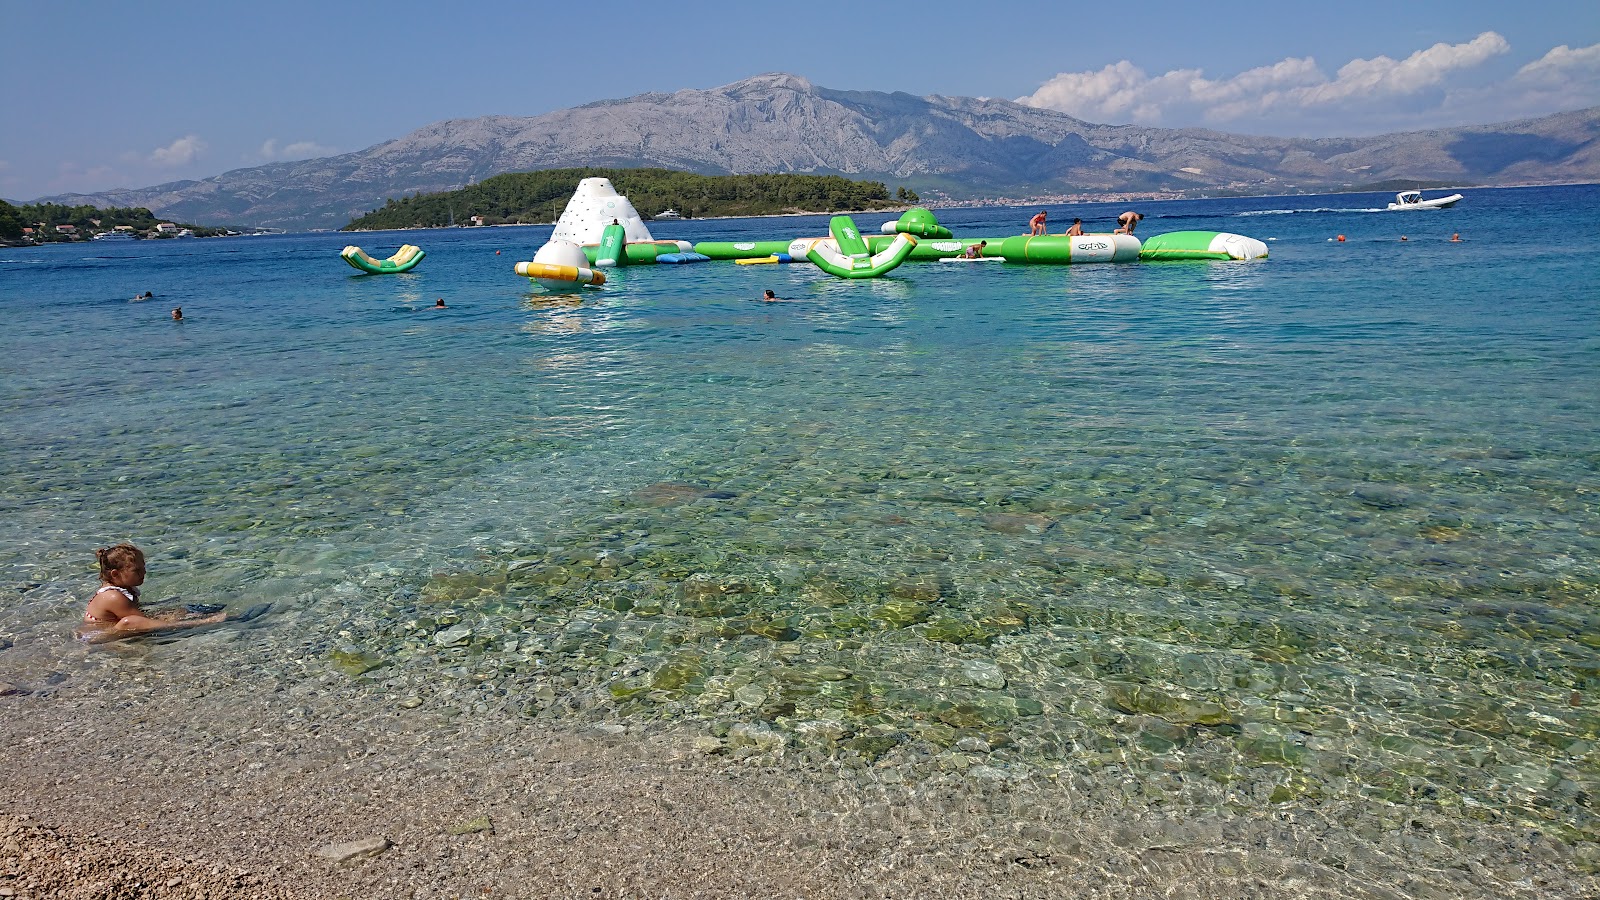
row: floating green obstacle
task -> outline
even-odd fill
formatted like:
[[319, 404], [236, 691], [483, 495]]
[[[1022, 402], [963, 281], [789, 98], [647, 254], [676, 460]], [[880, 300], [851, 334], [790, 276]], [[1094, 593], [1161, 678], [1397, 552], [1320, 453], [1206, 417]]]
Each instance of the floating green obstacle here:
[[800, 248], [796, 254], [792, 245], [803, 242], [788, 240], [749, 241], [702, 241], [693, 245], [693, 251], [707, 256], [713, 260], [731, 260], [763, 258], [785, 253], [802, 258], [811, 239], [802, 239], [805, 246]]
[[825, 272], [837, 277], [853, 279], [878, 277], [885, 274], [901, 264], [917, 244], [917, 239], [907, 234], [898, 234], [885, 249], [875, 254], [870, 251], [868, 243], [860, 234], [853, 220], [847, 215], [837, 215], [830, 220], [830, 238], [813, 240], [806, 253], [806, 258]]
[[629, 263], [626, 253], [626, 228], [619, 224], [612, 224], [604, 227], [593, 263], [599, 267], [611, 267], [625, 265]]
[[608, 248], [605, 243], [584, 245], [582, 249], [591, 264], [600, 268], [610, 267], [603, 260], [611, 259], [614, 266], [648, 264], [657, 262], [663, 256], [690, 252], [694, 246], [685, 241], [654, 240], [646, 241], [624, 242], [620, 248], [620, 255], [608, 256], [607, 253], [617, 253], [617, 248]]
[[1269, 255], [1267, 245], [1262, 241], [1236, 234], [1205, 231], [1180, 231], [1153, 236], [1145, 242], [1138, 256], [1142, 260], [1239, 260], [1265, 258]]
[[397, 252], [387, 259], [379, 260], [370, 256], [358, 246], [352, 245], [345, 247], [341, 252], [341, 257], [354, 268], [369, 274], [386, 274], [407, 272], [414, 268], [425, 256], [425, 252], [416, 246], [407, 244], [401, 246]]
[[[1131, 235], [1119, 234], [1090, 234], [1079, 236], [1053, 235], [1014, 236], [1003, 239], [1000, 243], [997, 253], [1010, 263], [1033, 264], [1065, 264], [1095, 262], [1130, 262], [1138, 260], [1141, 247], [1139, 239]], [[989, 245], [993, 253], [994, 241]]]
[[930, 210], [920, 207], [913, 207], [905, 212], [896, 222], [884, 222], [880, 229], [883, 234], [909, 234], [919, 238], [940, 239], [948, 239], [952, 237], [951, 231], [938, 223], [936, 217]]

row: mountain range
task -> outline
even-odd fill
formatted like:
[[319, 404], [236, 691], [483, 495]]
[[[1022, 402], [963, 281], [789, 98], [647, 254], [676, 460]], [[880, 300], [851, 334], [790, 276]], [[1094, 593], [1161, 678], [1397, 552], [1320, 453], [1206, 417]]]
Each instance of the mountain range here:
[[363, 150], [330, 157], [237, 169], [203, 180], [44, 198], [46, 202], [148, 208], [164, 217], [188, 222], [301, 229], [338, 227], [392, 198], [456, 188], [504, 172], [583, 166], [674, 168], [705, 174], [772, 173], [839, 174], [906, 186], [933, 200], [1153, 191], [1278, 194], [1348, 190], [1403, 180], [1458, 185], [1600, 182], [1600, 107], [1519, 121], [1353, 138], [1300, 139], [1241, 135], [1196, 128], [1173, 129], [1088, 123], [1063, 113], [995, 99], [828, 89], [797, 76], [775, 72], [707, 90], [685, 90], [597, 102], [533, 117], [495, 116], [441, 121]]

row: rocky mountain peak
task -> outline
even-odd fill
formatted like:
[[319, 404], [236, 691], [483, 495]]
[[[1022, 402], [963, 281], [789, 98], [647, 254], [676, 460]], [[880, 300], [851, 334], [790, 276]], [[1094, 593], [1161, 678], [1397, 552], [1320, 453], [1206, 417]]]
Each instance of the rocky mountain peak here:
[[799, 93], [813, 93], [815, 89], [812, 83], [806, 78], [786, 73], [777, 72], [762, 74], [731, 83], [714, 89], [717, 93], [740, 99], [758, 97], [770, 97], [780, 91]]

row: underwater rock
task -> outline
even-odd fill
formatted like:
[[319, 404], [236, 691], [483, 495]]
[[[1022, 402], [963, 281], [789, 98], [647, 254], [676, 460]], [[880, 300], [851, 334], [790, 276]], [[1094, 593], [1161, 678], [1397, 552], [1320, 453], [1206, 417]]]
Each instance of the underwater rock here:
[[761, 751], [771, 751], [783, 749], [788, 744], [788, 736], [764, 723], [742, 723], [729, 728], [728, 741], [730, 747], [752, 747]]
[[997, 690], [1004, 688], [1007, 684], [1007, 680], [997, 664], [988, 660], [967, 660], [962, 662], [961, 667], [963, 676], [971, 683], [988, 689]]
[[939, 601], [946, 590], [940, 579], [932, 576], [923, 576], [898, 579], [891, 583], [888, 590], [890, 596], [903, 599], [927, 602]]
[[672, 658], [651, 676], [651, 689], [670, 691], [678, 691], [691, 682], [703, 676], [704, 658], [700, 653], [686, 652]]
[[353, 647], [345, 647], [330, 652], [330, 660], [336, 670], [353, 677], [389, 665], [389, 660]]
[[1020, 514], [1004, 513], [990, 513], [983, 516], [983, 523], [988, 529], [1007, 534], [1042, 534], [1056, 524], [1056, 520], [1037, 513]]
[[633, 494], [634, 500], [643, 505], [655, 507], [667, 507], [685, 504], [701, 499], [732, 499], [738, 496], [736, 492], [711, 489], [690, 484], [671, 482], [660, 482], [640, 489]]
[[987, 645], [995, 636], [976, 623], [968, 622], [953, 618], [941, 618], [929, 623], [922, 634], [928, 640], [941, 643]]
[[1107, 682], [1105, 687], [1110, 704], [1119, 711], [1130, 715], [1143, 713], [1177, 724], [1212, 726], [1236, 724], [1236, 718], [1224, 707], [1216, 702], [1179, 697], [1150, 685], [1119, 682]]
[[926, 621], [931, 613], [927, 604], [905, 599], [892, 599], [880, 606], [871, 614], [872, 618], [879, 620], [893, 627], [904, 627]]
[[1351, 496], [1363, 505], [1382, 510], [1398, 509], [1412, 505], [1413, 501], [1412, 493], [1404, 489], [1382, 484], [1368, 484], [1357, 487], [1351, 491]]

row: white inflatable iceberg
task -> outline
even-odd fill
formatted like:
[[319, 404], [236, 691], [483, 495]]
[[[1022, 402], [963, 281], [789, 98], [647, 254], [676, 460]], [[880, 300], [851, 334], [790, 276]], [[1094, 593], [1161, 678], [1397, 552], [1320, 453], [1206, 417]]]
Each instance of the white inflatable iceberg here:
[[626, 242], [650, 242], [654, 239], [646, 225], [629, 200], [618, 193], [607, 178], [596, 177], [581, 180], [556, 224], [551, 240], [569, 241], [579, 245], [596, 245], [601, 242], [604, 229], [615, 222], [625, 228]]

